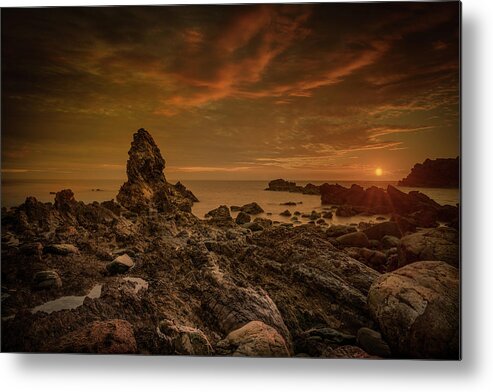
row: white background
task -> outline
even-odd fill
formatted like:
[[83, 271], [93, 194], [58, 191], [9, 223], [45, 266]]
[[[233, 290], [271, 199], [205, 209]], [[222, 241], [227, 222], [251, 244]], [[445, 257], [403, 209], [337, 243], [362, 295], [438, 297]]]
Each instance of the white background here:
[[[276, 360], [268, 359], [156, 357], [121, 356], [117, 357], [73, 355], [34, 355], [0, 354], [0, 383], [4, 391], [38, 390], [65, 391], [119, 390], [124, 391], [184, 391], [191, 390], [238, 391], [277, 390], [290, 391], [429, 391], [493, 391], [493, 351], [492, 294], [493, 278], [492, 237], [493, 174], [492, 126], [493, 104], [491, 99], [493, 64], [493, 0], [463, 0], [463, 66], [462, 191], [463, 227], [462, 284], [463, 360], [458, 362], [404, 361], [366, 361], [299, 359]], [[49, 1], [0, 1], [0, 6], [138, 4], [163, 4], [165, 1]]]

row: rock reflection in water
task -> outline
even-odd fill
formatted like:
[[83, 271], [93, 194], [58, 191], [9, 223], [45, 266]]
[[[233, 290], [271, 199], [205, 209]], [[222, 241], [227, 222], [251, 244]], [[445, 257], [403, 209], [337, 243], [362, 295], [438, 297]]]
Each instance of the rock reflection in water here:
[[50, 313], [62, 310], [74, 309], [82, 305], [86, 297], [92, 299], [100, 297], [101, 293], [102, 285], [97, 283], [90, 291], [87, 295], [81, 296], [66, 296], [47, 302], [32, 309], [32, 313], [43, 312], [50, 314]]

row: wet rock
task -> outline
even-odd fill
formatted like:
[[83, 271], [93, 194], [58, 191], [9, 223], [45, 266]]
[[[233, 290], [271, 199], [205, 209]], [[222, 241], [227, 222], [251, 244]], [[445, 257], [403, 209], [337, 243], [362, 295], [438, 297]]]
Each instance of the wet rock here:
[[332, 219], [333, 217], [333, 213], [331, 211], [327, 211], [322, 214], [322, 218], [327, 219]]
[[286, 210], [280, 213], [281, 216], [290, 217], [292, 215], [290, 211], [288, 210]]
[[399, 267], [421, 260], [434, 260], [443, 261], [455, 267], [459, 267], [459, 244], [458, 246], [459, 234], [454, 228], [440, 227], [438, 228], [419, 232], [406, 236], [402, 238], [398, 248], [399, 258]]
[[256, 202], [252, 202], [241, 207], [241, 211], [251, 215], [257, 215], [264, 212], [264, 211]]
[[248, 323], [242, 327], [229, 333], [224, 340], [218, 342], [217, 347], [218, 353], [225, 355], [240, 356], [263, 357], [289, 357], [290, 355], [284, 339], [275, 329], [260, 321], [255, 320]]
[[341, 236], [337, 237], [337, 239], [338, 243], [344, 246], [359, 247], [369, 247], [369, 243], [368, 238], [365, 233], [356, 231], [356, 232], [345, 234]]
[[295, 206], [298, 204], [295, 202], [290, 201], [288, 202], [280, 203], [280, 205], [287, 206]]
[[78, 248], [75, 246], [71, 244], [52, 244], [44, 247], [44, 253], [48, 253], [58, 255], [62, 255], [64, 256], [72, 254], [78, 254], [79, 252]]
[[364, 230], [364, 232], [369, 239], [381, 240], [385, 235], [393, 236], [398, 238], [402, 238], [402, 234], [396, 222], [387, 221], [387, 222], [378, 223]]
[[389, 344], [394, 354], [405, 357], [418, 358], [437, 358], [459, 359], [459, 274], [457, 269], [443, 262], [437, 261], [422, 261], [408, 265], [393, 272], [383, 275], [372, 284], [368, 297], [368, 303], [371, 314], [378, 323], [385, 339]]
[[240, 211], [237, 216], [235, 220], [236, 223], [240, 225], [247, 223], [251, 221], [251, 219], [250, 215], [242, 211]]
[[56, 271], [40, 271], [35, 274], [34, 279], [34, 284], [36, 289], [56, 289], [62, 287], [62, 281], [59, 275]]
[[391, 356], [391, 352], [390, 348], [386, 342], [382, 338], [380, 333], [369, 328], [363, 327], [358, 330], [357, 335], [357, 339], [358, 345], [362, 347], [368, 354], [386, 358]]
[[158, 331], [161, 337], [166, 340], [172, 354], [185, 355], [198, 355], [202, 356], [211, 355], [214, 353], [212, 346], [204, 333], [199, 329], [178, 324], [172, 320], [164, 320], [159, 323]]
[[326, 225], [326, 221], [323, 219], [318, 219], [316, 222], [317, 224], [322, 225]]
[[106, 265], [106, 268], [109, 273], [113, 275], [114, 274], [118, 274], [127, 272], [128, 270], [134, 266], [134, 263], [131, 257], [126, 254], [117, 257], [110, 263]]
[[133, 329], [131, 324], [124, 320], [110, 320], [106, 321], [97, 321], [68, 334], [60, 338], [59, 342], [55, 345], [46, 347], [43, 351], [52, 352], [77, 353], [112, 354], [131, 354], [137, 352], [137, 344], [134, 335]]
[[295, 182], [291, 182], [281, 179], [277, 179], [269, 182], [268, 187], [266, 190], [271, 191], [276, 191], [295, 192], [299, 192], [301, 191], [301, 187], [297, 187], [297, 186]]
[[350, 206], [344, 205], [343, 206], [339, 206], [336, 211], [336, 216], [343, 217], [351, 217], [357, 215], [360, 211], [357, 210]]

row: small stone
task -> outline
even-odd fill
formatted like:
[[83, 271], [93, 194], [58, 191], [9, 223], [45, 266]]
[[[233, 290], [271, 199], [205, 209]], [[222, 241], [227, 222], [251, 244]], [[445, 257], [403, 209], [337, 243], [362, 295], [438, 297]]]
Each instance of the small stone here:
[[56, 271], [40, 271], [35, 274], [34, 279], [34, 284], [37, 289], [54, 289], [62, 287], [62, 281], [59, 275]]
[[251, 221], [251, 219], [250, 215], [242, 211], [240, 211], [237, 216], [235, 220], [236, 223], [240, 225], [247, 223]]
[[281, 216], [290, 217], [292, 215], [290, 211], [288, 210], [286, 210], [280, 213]]
[[134, 266], [134, 263], [131, 257], [126, 254], [125, 254], [115, 258], [111, 263], [107, 264], [106, 268], [109, 273], [111, 274], [115, 274], [124, 273]]
[[44, 253], [48, 253], [52, 254], [61, 255], [78, 254], [79, 252], [78, 248], [75, 246], [71, 244], [51, 244], [53, 245], [48, 245], [44, 247]]

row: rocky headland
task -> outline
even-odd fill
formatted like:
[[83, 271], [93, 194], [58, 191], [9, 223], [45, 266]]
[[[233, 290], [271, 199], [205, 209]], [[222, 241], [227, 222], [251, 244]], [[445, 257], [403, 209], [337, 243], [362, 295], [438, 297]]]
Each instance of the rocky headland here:
[[[322, 202], [331, 204], [322, 217], [315, 210], [310, 216], [312, 224], [281, 224], [257, 215], [264, 211], [255, 201], [240, 207], [219, 206], [201, 220], [190, 212], [197, 198], [181, 184], [172, 185], [166, 181], [164, 159], [149, 133], [141, 128], [134, 136], [127, 164], [127, 181], [121, 188], [116, 200], [88, 204], [78, 201], [70, 189], [57, 192], [53, 203], [43, 203], [30, 196], [18, 207], [2, 210], [2, 350], [22, 352], [66, 352], [174, 355], [228, 355], [239, 356], [357, 358], [459, 358], [459, 240], [457, 207], [445, 208], [420, 194], [402, 194], [395, 190], [319, 187]], [[333, 211], [362, 214], [386, 210], [394, 219], [357, 227], [329, 224]], [[296, 220], [300, 212], [287, 210]], [[231, 214], [232, 209], [239, 212], [235, 220]]]
[[459, 157], [454, 158], [427, 159], [422, 163], [417, 163], [411, 170], [410, 175], [398, 182], [398, 186], [417, 187], [444, 188], [458, 188], [460, 181], [460, 164]]

